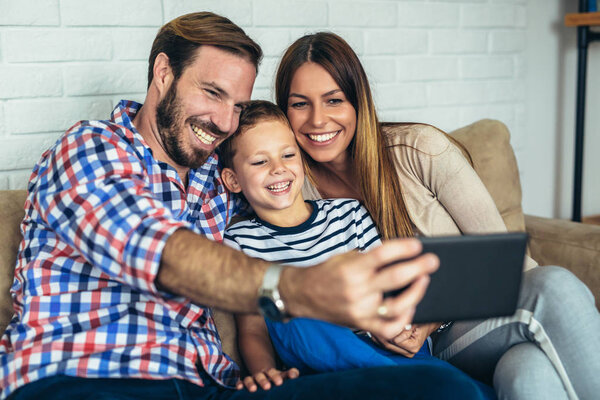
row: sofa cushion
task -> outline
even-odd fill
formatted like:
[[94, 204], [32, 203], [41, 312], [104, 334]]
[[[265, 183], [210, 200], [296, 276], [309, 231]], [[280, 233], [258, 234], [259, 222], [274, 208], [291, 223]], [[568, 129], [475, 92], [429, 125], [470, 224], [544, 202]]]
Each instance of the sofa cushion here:
[[450, 133], [450, 135], [463, 145], [468, 151], [473, 161], [474, 168], [490, 193], [509, 231], [525, 231], [524, 217], [521, 205], [522, 195], [519, 175], [516, 158], [510, 143], [510, 133], [504, 124], [497, 120], [484, 119]]
[[19, 245], [21, 240], [20, 224], [24, 216], [24, 204], [26, 197], [26, 191], [22, 190], [8, 191], [1, 190], [0, 193], [0, 332], [3, 332], [12, 317], [14, 312], [9, 291], [14, 279], [14, 268]]

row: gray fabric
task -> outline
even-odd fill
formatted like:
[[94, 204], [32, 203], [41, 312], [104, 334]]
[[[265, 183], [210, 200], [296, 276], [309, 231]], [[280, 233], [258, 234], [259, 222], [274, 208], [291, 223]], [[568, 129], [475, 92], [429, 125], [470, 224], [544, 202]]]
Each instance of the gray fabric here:
[[[508, 399], [547, 400], [567, 400], [568, 396], [560, 378], [549, 359], [537, 345], [530, 342], [526, 342], [511, 347], [499, 360], [494, 373], [494, 387], [498, 389], [498, 398], [501, 400]], [[535, 368], [525, 369], [520, 367], [524, 364], [535, 365]]]
[[[510, 393], [510, 398], [529, 398], [530, 384], [543, 390], [547, 398], [557, 398], [554, 390], [557, 375], [570, 399], [594, 399], [600, 391], [600, 317], [590, 290], [569, 271], [560, 267], [539, 267], [525, 272], [517, 311], [515, 316], [476, 321], [456, 323], [448, 330], [440, 334], [434, 341], [434, 354], [460, 368], [474, 377], [490, 384], [494, 381], [502, 387], [495, 387], [498, 394]], [[529, 357], [517, 354], [520, 347], [508, 350], [521, 343], [533, 343], [542, 351], [555, 370], [553, 375], [540, 372], [547, 369], [547, 362], [540, 362], [540, 356]], [[512, 379], [508, 375], [499, 376], [506, 371], [506, 365], [510, 365], [512, 375], [528, 374], [536, 370], [535, 378], [540, 381], [528, 383]], [[495, 378], [494, 373], [500, 359], [501, 370]]]

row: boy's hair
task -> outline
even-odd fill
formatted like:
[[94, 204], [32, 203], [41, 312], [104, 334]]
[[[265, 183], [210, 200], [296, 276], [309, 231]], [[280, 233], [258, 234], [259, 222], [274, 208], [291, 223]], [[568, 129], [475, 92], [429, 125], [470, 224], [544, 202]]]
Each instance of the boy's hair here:
[[198, 48], [205, 45], [215, 46], [223, 50], [247, 59], [254, 65], [257, 71], [263, 55], [260, 46], [247, 35], [241, 28], [225, 17], [209, 12], [195, 12], [178, 17], [164, 25], [159, 31], [153, 43], [149, 58], [148, 83], [148, 88], [153, 80], [153, 69], [155, 60], [158, 54], [162, 52], [168, 56], [175, 80], [179, 78], [185, 68], [193, 62]]
[[252, 100], [246, 104], [240, 114], [238, 127], [236, 131], [221, 144], [219, 146], [218, 150], [220, 162], [223, 168], [229, 168], [233, 169], [233, 159], [236, 153], [235, 143], [236, 138], [248, 130], [256, 126], [258, 123], [268, 121], [280, 121], [289, 127], [290, 125], [286, 116], [279, 107], [271, 102], [262, 100]]

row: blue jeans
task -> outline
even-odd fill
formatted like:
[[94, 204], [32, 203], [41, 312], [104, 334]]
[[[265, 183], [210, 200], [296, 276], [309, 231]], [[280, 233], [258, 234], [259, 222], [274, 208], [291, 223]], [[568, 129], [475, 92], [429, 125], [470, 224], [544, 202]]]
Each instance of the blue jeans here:
[[262, 390], [252, 393], [245, 390], [238, 391], [224, 388], [216, 383], [204, 373], [200, 374], [206, 386], [201, 387], [186, 381], [176, 379], [160, 380], [92, 378], [82, 378], [60, 375], [42, 379], [26, 385], [16, 391], [9, 399], [14, 400], [42, 399], [53, 400], [76, 399], [97, 400], [125, 400], [142, 399], [155, 400], [159, 399], [198, 400], [209, 399], [214, 400], [295, 399], [450, 399], [464, 400], [484, 398], [478, 386], [464, 373], [433, 365], [401, 365], [401, 366], [367, 368], [302, 376], [266, 391]]

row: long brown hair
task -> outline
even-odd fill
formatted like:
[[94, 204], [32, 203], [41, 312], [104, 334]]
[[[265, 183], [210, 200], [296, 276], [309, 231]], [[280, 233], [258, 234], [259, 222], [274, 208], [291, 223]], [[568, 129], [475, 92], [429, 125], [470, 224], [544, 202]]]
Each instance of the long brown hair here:
[[[276, 77], [276, 103], [287, 114], [289, 92], [292, 79], [296, 70], [306, 62], [312, 62], [320, 65], [332, 76], [356, 111], [357, 115], [356, 132], [349, 146], [349, 150], [355, 175], [359, 181], [359, 189], [363, 202], [376, 224], [382, 238], [405, 237], [414, 235], [411, 223], [400, 188], [400, 184], [389, 152], [385, 151], [386, 143], [377, 117], [367, 76], [357, 56], [350, 46], [338, 35], [326, 31], [301, 37], [287, 49], [280, 63]], [[305, 154], [307, 160], [311, 160], [309, 155]], [[308, 165], [314, 168], [314, 162]]]
[[254, 41], [238, 26], [226, 18], [210, 12], [197, 12], [184, 15], [174, 19], [161, 27], [153, 43], [149, 59], [148, 82], [148, 88], [153, 80], [153, 69], [155, 60], [158, 54], [164, 52], [168, 57], [176, 81], [185, 68], [193, 62], [198, 48], [203, 45], [210, 45], [247, 59], [254, 65], [257, 70], [263, 55], [262, 50], [258, 44]]

